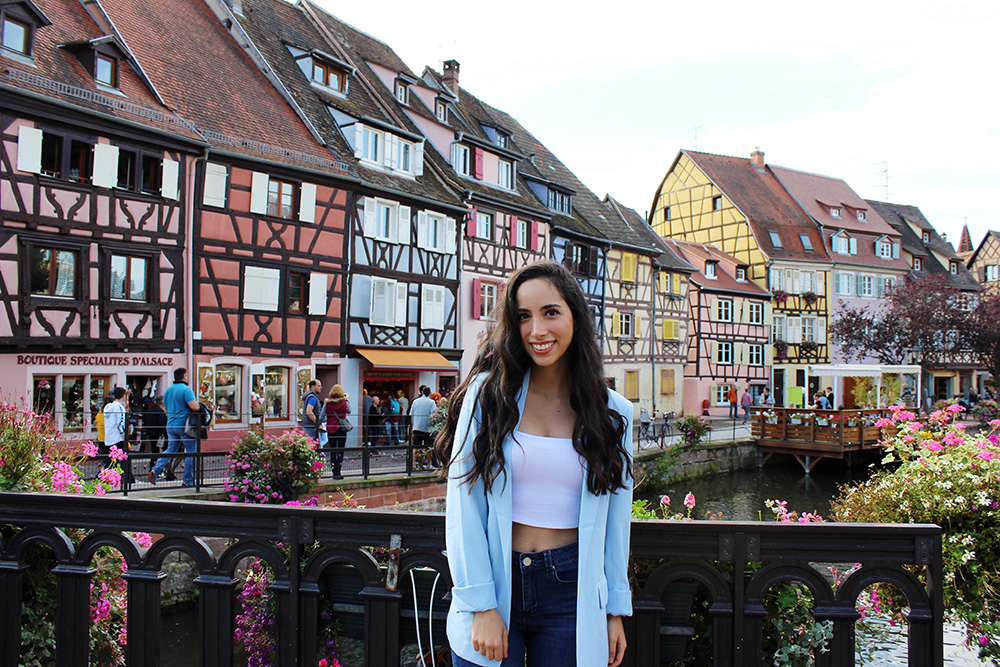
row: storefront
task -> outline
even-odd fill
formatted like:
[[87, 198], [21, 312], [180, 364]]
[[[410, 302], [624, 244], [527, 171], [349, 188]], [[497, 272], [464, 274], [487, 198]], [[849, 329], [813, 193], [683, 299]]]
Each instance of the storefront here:
[[363, 359], [360, 371], [361, 386], [372, 396], [394, 396], [398, 390], [402, 390], [405, 397], [411, 399], [416, 396], [418, 388], [422, 385], [430, 386], [432, 390], [447, 396], [457, 385], [458, 375], [458, 367], [437, 351], [429, 350], [382, 349], [372, 348], [359, 348], [355, 351]]
[[95, 416], [115, 387], [122, 386], [131, 390], [131, 402], [136, 404], [147, 397], [159, 398], [171, 383], [174, 368], [184, 366], [185, 356], [178, 354], [159, 355], [153, 354], [96, 353], [92, 354], [30, 354], [0, 355], [0, 369], [4, 382], [0, 389], [8, 400], [24, 397], [24, 403], [39, 413], [49, 413], [54, 416], [57, 427], [68, 439], [79, 440], [96, 439], [96, 431], [93, 425]]

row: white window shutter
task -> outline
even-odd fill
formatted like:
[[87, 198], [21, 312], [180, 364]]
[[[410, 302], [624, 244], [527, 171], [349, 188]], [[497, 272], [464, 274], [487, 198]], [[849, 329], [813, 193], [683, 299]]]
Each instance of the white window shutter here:
[[822, 317], [817, 317], [815, 321], [815, 342], [818, 344], [826, 344], [826, 320]]
[[118, 155], [119, 151], [118, 147], [110, 144], [99, 143], [94, 145], [94, 157], [92, 181], [94, 186], [104, 188], [114, 188], [117, 184], [118, 178]]
[[788, 338], [787, 342], [790, 343], [797, 344], [802, 342], [802, 332], [801, 319], [797, 317], [789, 317], [786, 322]]
[[250, 209], [251, 213], [265, 214], [267, 210], [267, 206], [269, 182], [269, 177], [266, 173], [258, 172], [253, 172], [252, 176]]
[[394, 327], [405, 327], [407, 323], [407, 306], [408, 290], [409, 286], [405, 283], [397, 282], [395, 286], [395, 300]]
[[897, 260], [900, 256], [900, 243], [894, 242], [891, 249], [892, 253], [892, 258]]
[[765, 344], [764, 347], [764, 366], [772, 366], [774, 361], [774, 349], [773, 345]]
[[792, 272], [791, 293], [796, 294], [802, 293], [801, 292], [800, 270], [793, 270]]
[[408, 206], [399, 206], [398, 211], [397, 233], [396, 236], [397, 242], [401, 245], [408, 246], [411, 242], [411, 208]]
[[444, 245], [445, 253], [450, 254], [455, 254], [457, 250], [456, 245], [457, 224], [455, 219], [451, 217], [447, 217], [445, 220], [445, 226], [444, 235], [445, 233]]
[[300, 200], [299, 221], [304, 222], [311, 223], [315, 222], [317, 185], [312, 183], [302, 182], [300, 190]]
[[417, 240], [416, 245], [418, 248], [429, 249], [430, 247], [429, 240], [427, 236], [428, 233], [427, 212], [422, 210], [417, 212]]
[[822, 271], [817, 271], [814, 275], [814, 280], [813, 291], [821, 296], [825, 296], [825, 279], [826, 273]]
[[644, 318], [642, 312], [636, 311], [633, 316], [633, 338], [639, 339], [643, 337], [642, 330], [643, 332], [643, 326], [642, 328]]
[[39, 129], [21, 125], [18, 132], [17, 167], [19, 171], [37, 174], [41, 172], [41, 149], [43, 132]]
[[421, 141], [416, 144], [413, 158], [414, 162], [414, 172], [417, 177], [423, 175], [424, 142]]
[[365, 197], [364, 202], [363, 227], [363, 235], [366, 237], [374, 237], [376, 233], [376, 222], [377, 204], [375, 199], [371, 197]]
[[748, 344], [740, 342], [733, 343], [734, 363], [736, 365], [745, 365], [747, 362], [747, 358]]
[[857, 238], [853, 237], [849, 239], [849, 254], [856, 255], [857, 253]]
[[718, 342], [714, 340], [710, 342], [710, 360], [714, 363], [718, 363]]
[[318, 316], [326, 315], [327, 311], [328, 281], [328, 275], [314, 272], [310, 274], [309, 287], [308, 314]]
[[276, 269], [250, 266], [246, 266], [244, 273], [244, 289], [243, 308], [248, 309], [261, 310], [274, 312], [278, 310], [280, 282], [280, 271]]
[[227, 194], [227, 182], [228, 170], [226, 165], [210, 162], [206, 163], [203, 187], [203, 205], [222, 207], [226, 206]]
[[381, 135], [383, 146], [383, 157], [382, 162], [385, 167], [390, 168], [395, 168], [397, 163], [398, 139], [395, 135], [389, 133], [385, 133]]
[[421, 286], [421, 328], [440, 330], [444, 328], [444, 288], [439, 286], [425, 284]]
[[354, 157], [359, 158], [363, 156], [364, 125], [360, 123], [354, 123]]
[[389, 318], [389, 294], [395, 282], [380, 278], [373, 278], [371, 284], [370, 307], [369, 323], [372, 325], [384, 325], [388, 324]]
[[[179, 162], [164, 158], [162, 162], [161, 196], [170, 199], [177, 200], [179, 196]], [[117, 169], [116, 171], [116, 179], [117, 177]]]
[[763, 303], [763, 324], [768, 327], [771, 327], [773, 324], [773, 311], [772, 304], [768, 302]]

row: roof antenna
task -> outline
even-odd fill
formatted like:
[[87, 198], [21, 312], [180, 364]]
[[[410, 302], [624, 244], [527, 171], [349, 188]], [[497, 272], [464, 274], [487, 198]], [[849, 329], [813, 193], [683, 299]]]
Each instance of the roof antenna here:
[[697, 150], [698, 134], [698, 130], [705, 125], [701, 124], [692, 128], [688, 128], [684, 131], [693, 131], [693, 143], [692, 150]]
[[883, 168], [880, 173], [884, 175], [885, 200], [888, 204], [889, 200], [889, 177], [888, 162], [886, 161], [876, 163], [872, 163], [876, 165], [881, 165]]

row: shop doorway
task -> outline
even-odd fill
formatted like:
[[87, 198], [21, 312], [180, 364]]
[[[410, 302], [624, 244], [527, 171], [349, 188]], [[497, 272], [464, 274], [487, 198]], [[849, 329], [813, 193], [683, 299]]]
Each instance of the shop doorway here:
[[934, 377], [934, 390], [935, 400], [946, 400], [951, 398], [951, 377]]
[[776, 407], [784, 407], [785, 403], [785, 369], [775, 369], [773, 372], [773, 383], [772, 394]]
[[148, 397], [158, 401], [162, 400], [162, 396], [164, 389], [161, 385], [162, 383], [162, 376], [139, 375], [126, 375], [126, 387], [131, 393], [131, 401], [134, 403], [143, 403]]

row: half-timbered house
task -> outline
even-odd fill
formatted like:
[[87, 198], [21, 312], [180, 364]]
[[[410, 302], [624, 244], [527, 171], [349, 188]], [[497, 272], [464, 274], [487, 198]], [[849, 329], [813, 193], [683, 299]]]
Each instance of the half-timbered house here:
[[[763, 152], [754, 151], [749, 159], [681, 150], [669, 169], [654, 198], [652, 223], [657, 232], [666, 237], [715, 245], [744, 263], [746, 278], [772, 291], [774, 364], [771, 373], [773, 395], [779, 405], [785, 405], [789, 387], [808, 387], [807, 365], [826, 362], [829, 358], [826, 331], [829, 314], [828, 294], [831, 262], [819, 230], [814, 222], [784, 189], [766, 165]], [[818, 388], [818, 379], [812, 378], [812, 392]], [[791, 390], [795, 397], [802, 390]]]
[[651, 415], [657, 412], [681, 414], [683, 410], [681, 383], [686, 360], [689, 309], [687, 303], [688, 279], [694, 268], [668, 248], [636, 211], [607, 196], [602, 201], [610, 212], [607, 218], [618, 221], [602, 230], [612, 239], [608, 254], [606, 326], [604, 351], [605, 371], [639, 408], [646, 408]]
[[419, 83], [411, 88], [416, 98], [409, 111], [438, 155], [448, 161], [452, 181], [462, 192], [468, 211], [461, 234], [463, 269], [462, 305], [463, 375], [471, 368], [479, 344], [492, 322], [493, 312], [510, 273], [517, 268], [547, 257], [549, 252], [551, 214], [538, 204], [524, 178], [528, 155], [522, 128], [511, 118], [482, 102], [459, 85], [459, 62], [445, 61], [443, 74], [426, 67]]
[[[906, 280], [920, 280], [932, 276], [942, 276], [949, 287], [958, 290], [956, 307], [969, 310], [977, 304], [981, 288], [974, 275], [948, 241], [942, 237], [916, 206], [867, 200], [868, 204], [901, 235], [901, 259], [911, 267]], [[968, 397], [970, 387], [982, 392], [981, 382], [988, 375], [970, 350], [922, 350], [920, 362], [926, 373], [920, 385], [930, 391], [935, 400], [952, 398], [956, 393]]]
[[114, 30], [99, 4], [51, 0], [0, 3], [3, 43], [0, 52], [0, 264], [0, 357], [1, 393], [8, 397], [25, 396], [38, 412], [53, 412], [58, 428], [69, 437], [96, 439], [92, 420], [115, 385], [131, 388], [135, 399], [163, 392], [173, 368], [186, 363], [185, 329], [190, 323], [183, 306], [189, 267], [185, 257], [192, 186], [187, 174], [206, 143], [164, 101], [148, 78], [142, 63]]
[[[830, 282], [830, 319], [835, 319], [840, 306], [880, 308], [883, 304], [887, 291], [910, 270], [901, 255], [901, 233], [887, 223], [872, 206], [858, 196], [844, 180], [771, 165], [770, 170], [803, 211], [809, 215], [821, 231], [825, 248], [832, 262], [832, 278]], [[832, 387], [838, 404], [849, 405], [854, 381], [850, 378], [808, 378], [807, 396], [820, 387]], [[835, 341], [831, 341], [830, 361], [837, 364], [847, 362]], [[859, 360], [863, 363], [878, 363], [873, 357]]]
[[711, 246], [667, 239], [668, 247], [697, 270], [691, 275], [688, 301], [690, 312], [690, 332], [688, 336], [688, 355], [684, 381], [684, 412], [690, 414], [726, 415], [728, 410], [727, 390], [733, 386], [738, 387], [740, 395], [747, 389], [755, 395], [769, 383], [769, 369], [773, 361], [773, 347], [769, 345], [772, 316], [769, 292], [746, 277], [747, 264]]
[[967, 268], [979, 282], [983, 289], [990, 292], [1000, 291], [1000, 232], [990, 230], [985, 234], [983, 239], [967, 260]]
[[359, 182], [347, 211], [348, 254], [347, 297], [343, 310], [345, 356], [317, 372], [327, 387], [340, 382], [352, 396], [396, 394], [397, 389], [412, 397], [421, 383], [444, 391], [456, 383], [461, 350], [458, 328], [460, 261], [457, 242], [459, 222], [466, 214], [462, 201], [441, 177], [441, 169], [430, 162], [424, 137], [403, 110], [411, 103], [410, 92], [396, 86], [411, 86], [417, 79], [387, 45], [350, 27], [311, 3], [276, 0], [247, 0], [233, 16], [233, 25], [245, 29], [264, 69], [274, 73], [330, 148], [352, 163]]
[[210, 145], [192, 171], [197, 184], [191, 193], [192, 268], [191, 331], [193, 353], [192, 386], [201, 401], [215, 406], [214, 446], [227, 447], [231, 439], [225, 430], [244, 428], [259, 416], [278, 428], [297, 424], [298, 404], [306, 382], [323, 367], [344, 356], [342, 328], [347, 264], [346, 224], [355, 203], [356, 178], [335, 148], [327, 145], [301, 109], [273, 77], [264, 74], [236, 43], [216, 13], [220, 8], [200, 2], [143, 3], [136, 0], [101, 0], [112, 20], [147, 68], [168, 105], [189, 120]]

